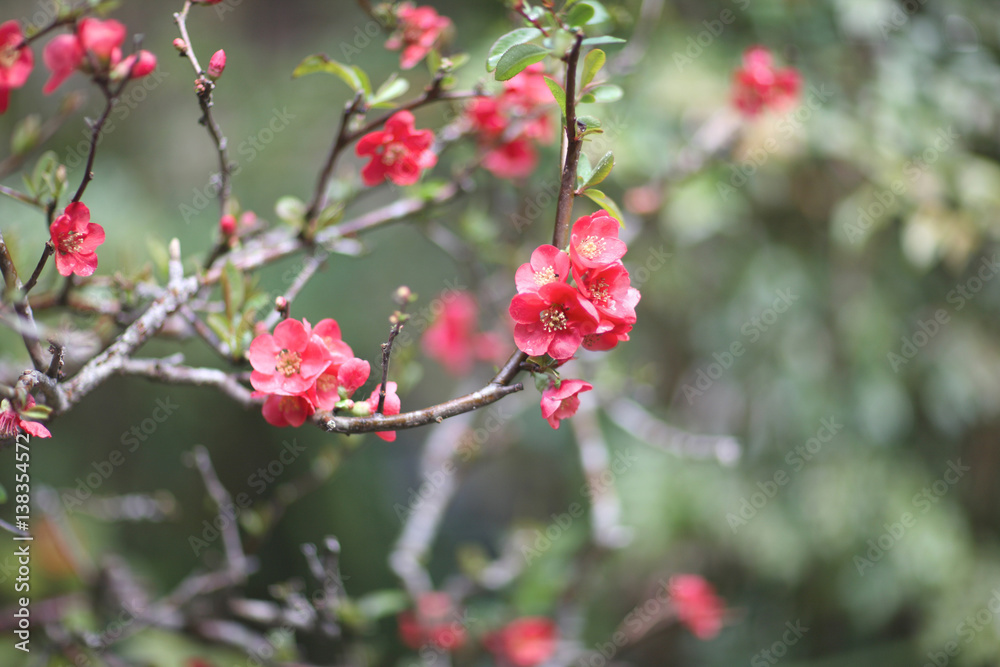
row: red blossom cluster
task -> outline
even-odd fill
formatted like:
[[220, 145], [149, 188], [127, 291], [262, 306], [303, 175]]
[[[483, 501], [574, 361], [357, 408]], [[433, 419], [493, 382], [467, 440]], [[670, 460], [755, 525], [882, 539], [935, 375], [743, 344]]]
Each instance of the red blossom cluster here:
[[700, 575], [684, 574], [672, 577], [668, 583], [669, 593], [677, 612], [679, 620], [690, 629], [695, 636], [701, 639], [708, 639], [717, 635], [721, 629], [725, 610], [725, 602], [716, 594], [713, 586]]
[[126, 27], [118, 21], [84, 18], [77, 25], [74, 33], [59, 35], [48, 43], [43, 52], [43, 60], [52, 73], [42, 92], [49, 94], [77, 70], [116, 80], [127, 78], [141, 78], [151, 73], [156, 67], [156, 57], [146, 49], [122, 59], [121, 48], [127, 35]]
[[801, 86], [801, 74], [794, 68], [774, 68], [772, 53], [762, 45], [748, 48], [743, 56], [743, 65], [734, 72], [733, 93], [733, 103], [739, 111], [749, 116], [757, 115], [765, 109], [781, 111], [793, 106], [798, 98]]
[[[398, 614], [398, 624], [400, 637], [404, 644], [415, 651], [429, 645], [447, 651], [457, 651], [468, 643], [466, 628], [462, 622], [462, 615], [449, 595], [442, 592], [430, 592], [419, 597], [415, 610], [408, 610]], [[554, 654], [558, 637], [555, 622], [543, 617], [522, 617], [483, 637], [483, 644], [497, 659], [499, 664], [515, 667], [533, 667], [543, 664]]]
[[384, 130], [373, 131], [360, 139], [356, 146], [356, 154], [361, 157], [371, 157], [370, 161], [362, 170], [361, 175], [365, 186], [373, 186], [381, 183], [387, 178], [397, 185], [411, 185], [417, 182], [423, 170], [433, 167], [437, 161], [437, 156], [432, 149], [434, 134], [432, 130], [415, 130], [415, 120], [411, 112], [404, 110], [394, 114], [386, 121]]
[[448, 17], [440, 16], [434, 8], [427, 6], [415, 7], [411, 2], [403, 2], [396, 9], [397, 28], [387, 41], [385, 47], [391, 50], [402, 49], [400, 64], [401, 69], [410, 69], [426, 57], [429, 52], [434, 48], [452, 24]]
[[[520, 266], [514, 276], [518, 293], [511, 301], [509, 312], [515, 322], [514, 337], [519, 350], [533, 357], [549, 356], [559, 363], [568, 361], [580, 347], [599, 351], [611, 349], [621, 341], [627, 341], [636, 317], [635, 308], [640, 298], [640, 292], [631, 286], [630, 277], [621, 260], [627, 249], [626, 244], [618, 238], [619, 224], [604, 210], [579, 218], [572, 227], [568, 252], [551, 245], [540, 245], [532, 254], [530, 262]], [[593, 388], [587, 382], [563, 380], [551, 384], [543, 393], [541, 405], [543, 415], [555, 429], [559, 421], [575, 413], [579, 405], [578, 394]]]
[[478, 331], [478, 306], [473, 296], [467, 292], [458, 291], [440, 295], [439, 300], [444, 304], [440, 314], [425, 332], [422, 339], [422, 346], [425, 353], [442, 364], [449, 373], [456, 376], [463, 376], [469, 372], [475, 360], [499, 361], [504, 353], [504, 346], [498, 335], [490, 332], [484, 333]]
[[546, 112], [554, 100], [545, 82], [542, 64], [536, 63], [504, 83], [504, 89], [498, 96], [478, 98], [467, 107], [466, 119], [476, 134], [484, 154], [482, 166], [498, 177], [514, 179], [528, 176], [534, 169], [537, 163], [537, 152], [534, 146], [535, 142], [550, 144], [554, 137], [554, 129]]
[[[350, 409], [354, 415], [370, 414], [376, 411], [379, 398], [378, 390], [373, 391], [367, 401], [353, 401], [352, 396], [368, 379], [371, 367], [367, 361], [355, 357], [349, 345], [342, 340], [339, 326], [334, 319], [323, 319], [313, 328], [307, 320], [285, 319], [276, 326], [273, 334], [262, 333], [252, 341], [247, 355], [252, 367], [251, 382], [258, 396], [264, 396], [263, 415], [266, 421], [275, 426], [301, 426], [316, 410], [331, 411], [337, 408]], [[399, 414], [401, 406], [394, 382], [387, 382], [383, 411], [385, 415]], [[397, 434], [393, 431], [376, 433], [384, 440], [393, 441]]]

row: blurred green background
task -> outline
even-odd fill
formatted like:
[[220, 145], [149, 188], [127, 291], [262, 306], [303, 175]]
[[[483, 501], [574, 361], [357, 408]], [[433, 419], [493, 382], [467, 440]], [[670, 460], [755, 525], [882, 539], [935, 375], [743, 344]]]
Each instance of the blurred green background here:
[[[628, 266], [643, 293], [632, 341], [607, 354], [584, 353], [577, 369], [608, 407], [625, 396], [670, 425], [698, 434], [736, 437], [741, 456], [713, 456], [660, 429], [638, 438], [633, 420], [609, 407], [598, 414], [608, 445], [637, 461], [615, 479], [632, 542], [591, 564], [586, 522], [578, 522], [497, 599], [519, 613], [550, 615], [572, 603], [582, 613], [575, 642], [596, 650], [659, 582], [678, 572], [698, 572], [715, 584], [732, 611], [716, 639], [701, 642], [674, 624], [660, 627], [606, 664], [635, 665], [1000, 665], [1000, 289], [997, 241], [1000, 225], [1000, 10], [994, 2], [868, 0], [664, 2], [657, 18], [636, 22], [641, 2], [609, 3], [609, 32], [628, 38], [641, 26], [647, 39], [623, 85], [625, 99], [594, 110], [607, 131], [584, 149], [594, 159], [614, 149], [617, 166], [605, 190], [627, 207]], [[279, 430], [209, 390], [117, 378], [51, 425], [55, 437], [32, 448], [34, 484], [71, 491], [167, 399], [178, 406], [96, 491], [96, 495], [154, 494], [170, 512], [161, 521], [104, 521], [77, 510], [71, 525], [94, 558], [117, 552], [158, 595], [220, 554], [218, 543], [196, 557], [187, 540], [213, 514], [198, 476], [182, 459], [195, 444], [205, 444], [231, 493], [249, 492], [263, 508], [318, 462], [336, 466], [327, 482], [292, 505], [261, 549], [249, 596], [268, 597], [268, 584], [305, 575], [299, 544], [337, 535], [349, 595], [399, 587], [386, 559], [402, 526], [393, 505], [406, 505], [422, 481], [416, 465], [429, 428], [401, 433], [394, 444], [369, 436], [337, 437], [309, 427]], [[280, 196], [308, 198], [349, 91], [333, 77], [290, 78], [299, 60], [319, 51], [360, 64], [379, 82], [396, 68], [399, 54], [384, 50], [385, 31], [362, 40], [369, 19], [351, 2], [246, 2], [225, 12], [202, 8], [189, 23], [200, 59], [223, 47], [229, 62], [216, 94], [216, 112], [241, 169], [233, 188], [243, 207], [269, 220]], [[558, 177], [558, 146], [550, 146], [533, 178], [515, 186], [478, 173], [476, 192], [426, 216], [366, 236], [364, 257], [333, 256], [292, 307], [296, 317], [337, 319], [357, 355], [376, 362], [395, 286], [406, 284], [421, 296], [417, 311], [456, 283], [480, 292], [484, 327], [502, 329], [514, 269], [551, 235], [551, 186]], [[185, 221], [183, 206], [196, 207], [217, 163], [198, 118], [189, 64], [172, 52], [174, 3], [130, 2], [115, 13], [160, 59], [160, 72], [138, 85], [101, 145], [87, 204], [108, 233], [98, 272], [130, 275], [155, 262], [175, 235], [193, 262], [215, 239], [218, 208], [211, 202]], [[515, 526], [544, 528], [581, 498], [584, 479], [570, 424], [551, 432], [540, 416], [532, 387], [502, 402], [506, 424], [464, 474], [428, 563], [436, 582], [445, 582], [470, 544], [495, 557]], [[678, 179], [679, 158], [698, 130], [727, 111], [731, 74], [746, 46], [764, 44], [805, 77], [799, 107], [742, 123], [737, 138], [703, 168]], [[473, 55], [459, 77], [465, 86], [488, 78], [481, 63], [491, 42], [513, 25], [501, 2], [434, 2], [457, 25], [453, 48]], [[411, 344], [395, 362], [405, 410], [455, 396], [459, 385]], [[48, 233], [36, 212], [3, 199], [0, 220], [23, 273], [29, 272]], [[45, 99], [39, 48], [37, 70], [0, 121], [0, 137], [30, 111], [53, 115], [63, 93], [87, 87], [79, 76]], [[159, 650], [159, 665], [176, 665], [184, 655], [212, 655], [201, 647], [143, 632], [127, 648], [136, 655]], [[36, 562], [34, 600], [80, 587], [54, 554]], [[292, 438], [307, 449], [258, 495], [252, 479]], [[182, 351], [193, 366], [219, 363], [199, 340], [151, 342], [142, 357]], [[71, 166], [86, 130], [78, 115], [49, 144]], [[380, 664], [409, 664], [388, 619], [371, 641], [384, 652]], [[28, 362], [18, 339], [4, 331], [2, 376], [15, 376]], [[281, 293], [299, 263], [293, 259], [261, 272], [261, 289]], [[462, 238], [477, 260], [457, 259], [431, 240], [447, 232]], [[398, 188], [381, 188], [350, 205], [348, 217], [398, 197]], [[47, 3], [7, 0], [0, 17], [32, 19]], [[53, 312], [47, 323], [81, 329], [105, 324]], [[440, 106], [418, 112], [418, 127], [439, 127], [448, 111]], [[474, 154], [460, 146], [442, 160], [438, 176]], [[0, 663], [40, 665], [15, 652], [4, 638]], [[808, 627], [801, 640], [781, 646], [786, 622]], [[422, 64], [407, 74], [413, 95], [430, 78]], [[360, 164], [352, 155], [340, 163], [338, 176], [349, 182]], [[530, 216], [535, 201], [545, 209], [522, 231], [510, 215]], [[260, 135], [277, 114], [289, 120], [279, 133]], [[13, 459], [9, 450], [0, 481], [11, 489]], [[12, 600], [11, 575], [3, 569], [0, 596]], [[487, 381], [491, 369], [481, 365], [467, 387]], [[99, 97], [90, 90], [85, 114], [99, 114]], [[56, 283], [51, 266], [38, 291]]]

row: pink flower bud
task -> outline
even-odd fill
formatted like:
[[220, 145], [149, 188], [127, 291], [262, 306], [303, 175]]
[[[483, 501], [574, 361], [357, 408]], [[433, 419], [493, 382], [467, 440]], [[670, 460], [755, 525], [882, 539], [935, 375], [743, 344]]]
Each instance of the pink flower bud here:
[[179, 38], [175, 38], [172, 43], [174, 47], [178, 52], [182, 54], [186, 53], [187, 49], [186, 43], [183, 39]]
[[227, 238], [235, 234], [236, 228], [236, 219], [234, 215], [230, 214], [225, 214], [220, 219], [220, 230], [223, 236]]
[[218, 79], [222, 74], [226, 65], [226, 56], [225, 51], [220, 49], [213, 54], [209, 63], [207, 74], [213, 80]]

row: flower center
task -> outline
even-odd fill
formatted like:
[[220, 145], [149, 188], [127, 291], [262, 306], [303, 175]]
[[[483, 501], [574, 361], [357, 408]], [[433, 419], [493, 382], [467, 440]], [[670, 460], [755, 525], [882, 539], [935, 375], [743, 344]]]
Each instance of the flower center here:
[[608, 305], [609, 299], [609, 294], [607, 282], [604, 280], [600, 280], [591, 285], [589, 289], [590, 293], [590, 300], [596, 304], [603, 305]]
[[85, 234], [83, 232], [73, 231], [64, 235], [59, 242], [59, 251], [65, 254], [78, 252], [82, 246]]
[[604, 251], [606, 243], [604, 238], [597, 236], [588, 236], [579, 244], [577, 249], [580, 254], [587, 259], [593, 260], [597, 257]]
[[558, 276], [553, 267], [548, 266], [536, 272], [535, 271], [534, 280], [539, 287], [557, 280]]
[[546, 332], [553, 332], [562, 330], [568, 327], [568, 321], [565, 314], [561, 308], [557, 306], [553, 306], [540, 313], [540, 320]]
[[0, 45], [0, 69], [7, 69], [13, 66], [17, 61], [19, 57], [19, 51], [16, 47], [20, 40], [16, 36], [9, 40], [4, 44]]
[[277, 354], [276, 368], [277, 372], [288, 377], [300, 372], [301, 360], [300, 355], [296, 352], [288, 350], [282, 350]]
[[406, 154], [406, 147], [397, 142], [387, 144], [383, 152], [382, 161], [384, 165], [393, 165], [402, 157]]
[[317, 389], [322, 392], [335, 392], [339, 389], [336, 376], [326, 373], [318, 377], [317, 382]]

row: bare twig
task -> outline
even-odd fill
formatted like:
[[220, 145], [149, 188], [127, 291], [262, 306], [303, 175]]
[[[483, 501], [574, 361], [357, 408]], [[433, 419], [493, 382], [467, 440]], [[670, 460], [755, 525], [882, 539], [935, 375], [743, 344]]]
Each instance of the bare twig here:
[[161, 359], [125, 359], [118, 370], [120, 374], [142, 376], [169, 384], [188, 384], [196, 386], [208, 386], [215, 387], [244, 407], [249, 407], [255, 404], [255, 400], [251, 397], [251, 391], [241, 384], [236, 377], [218, 369], [190, 367], [179, 365], [184, 357], [175, 354], [173, 358]]
[[[198, 445], [193, 450], [194, 463], [202, 477], [207, 490], [219, 509], [220, 513], [233, 506], [232, 498], [219, 479], [212, 464], [208, 451], [204, 446]], [[221, 531], [229, 570], [237, 580], [244, 579], [249, 572], [246, 557], [243, 550], [237, 522], [231, 520], [224, 522]]]

